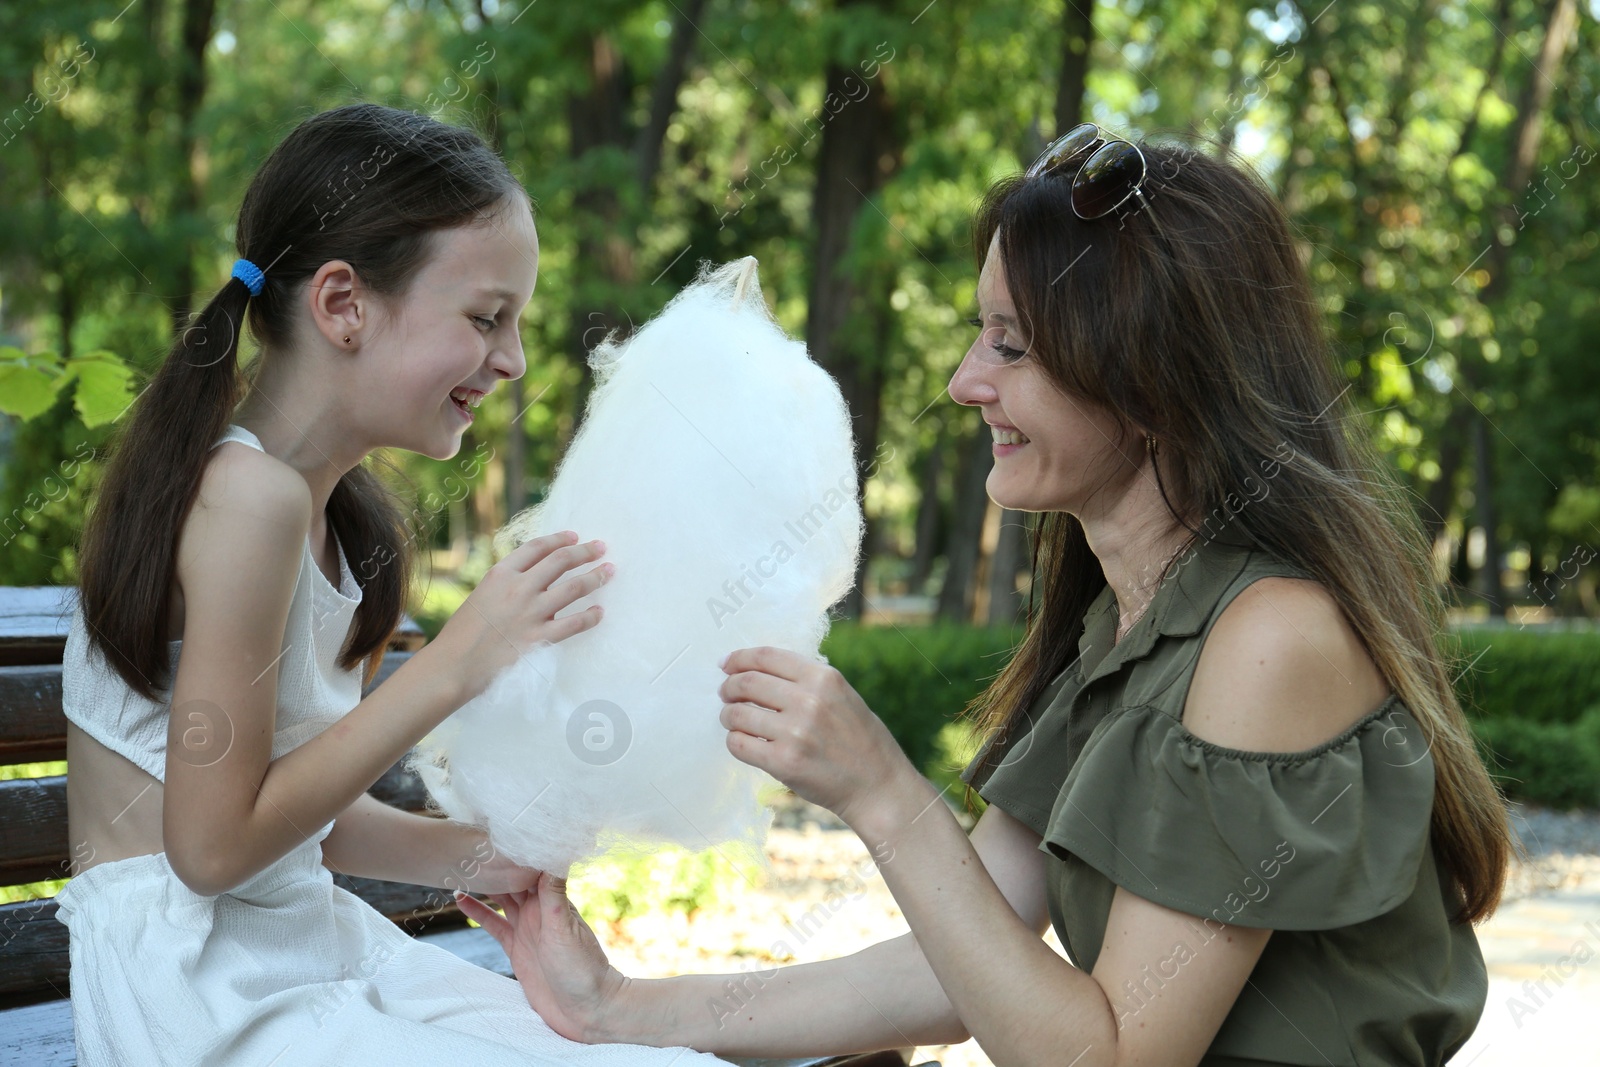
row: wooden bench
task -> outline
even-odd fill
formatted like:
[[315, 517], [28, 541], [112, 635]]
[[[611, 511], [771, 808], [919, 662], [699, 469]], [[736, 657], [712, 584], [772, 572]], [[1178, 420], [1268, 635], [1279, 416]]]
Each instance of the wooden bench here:
[[[0, 766], [65, 760], [65, 721], [62, 711], [62, 654], [77, 594], [72, 587], [0, 587]], [[69, 997], [68, 929], [56, 919], [56, 901], [44, 898], [0, 905], [0, 1067], [71, 1067], [76, 1061]], [[9, 887], [70, 876], [65, 774], [35, 778], [0, 781], [0, 885]], [[334, 879], [412, 934], [498, 973], [512, 975], [508, 959], [485, 930], [469, 926], [447, 890], [336, 875]], [[426, 792], [419, 779], [396, 764], [369, 791], [378, 799], [408, 811], [424, 811]], [[737, 1061], [748, 1067], [897, 1067], [908, 1062], [908, 1050], [849, 1057]], [[423, 645], [426, 636], [409, 618], [392, 639], [373, 686], [382, 682]]]

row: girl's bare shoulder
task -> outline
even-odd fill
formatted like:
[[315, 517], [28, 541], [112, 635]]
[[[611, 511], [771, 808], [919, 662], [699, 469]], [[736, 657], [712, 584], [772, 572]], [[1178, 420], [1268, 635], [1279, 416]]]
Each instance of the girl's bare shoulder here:
[[291, 519], [300, 509], [297, 505], [302, 502], [308, 519], [311, 511], [311, 491], [305, 480], [296, 470], [274, 456], [236, 441], [228, 441], [213, 449], [203, 470], [195, 503], [196, 507], [226, 507], [258, 502], [263, 510], [272, 513], [286, 513]]
[[274, 563], [298, 573], [299, 558], [311, 524], [312, 499], [309, 485], [296, 470], [275, 457], [237, 442], [227, 442], [213, 450], [203, 471], [193, 504], [183, 522], [178, 547], [177, 571], [187, 599], [192, 599], [194, 579], [215, 587], [220, 573], [245, 568], [279, 570]]

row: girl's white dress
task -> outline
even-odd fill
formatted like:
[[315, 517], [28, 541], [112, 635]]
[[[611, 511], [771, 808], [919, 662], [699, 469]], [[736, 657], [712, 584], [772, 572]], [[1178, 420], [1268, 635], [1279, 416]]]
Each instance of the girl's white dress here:
[[[175, 876], [163, 852], [102, 863], [73, 878], [58, 896], [58, 918], [69, 927], [72, 1003], [80, 1065], [217, 1065], [258, 1067], [435, 1065], [715, 1065], [725, 1061], [683, 1048], [580, 1044], [560, 1037], [529, 1007], [517, 982], [412, 938], [355, 895], [334, 885], [320, 853], [331, 822], [242, 886], [218, 896], [197, 896]], [[360, 701], [360, 671], [339, 669], [334, 661], [362, 596], [339, 545], [340, 588], [334, 590], [314, 561], [308, 539], [283, 641], [273, 759], [311, 739]], [[99, 656], [90, 657], [81, 609], [75, 613], [64, 654], [63, 701], [65, 716], [95, 739], [162, 780], [170, 705], [141, 699]], [[232, 425], [216, 444], [235, 440], [261, 450], [257, 437]], [[181, 642], [173, 641], [169, 651], [175, 669]]]

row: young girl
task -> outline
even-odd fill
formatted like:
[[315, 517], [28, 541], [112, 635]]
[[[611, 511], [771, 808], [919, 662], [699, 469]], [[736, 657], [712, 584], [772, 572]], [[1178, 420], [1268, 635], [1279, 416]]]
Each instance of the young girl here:
[[[538, 248], [529, 199], [502, 161], [473, 134], [402, 110], [354, 104], [308, 118], [274, 150], [250, 185], [238, 216], [234, 275], [184, 332], [139, 402], [108, 469], [80, 549], [81, 594], [65, 652], [63, 707], [69, 721], [69, 823], [77, 874], [60, 894], [58, 916], [69, 928], [77, 1048], [82, 1065], [720, 1063], [681, 1049], [587, 1048], [558, 1037], [530, 1010], [516, 983], [414, 939], [330, 879], [336, 872], [466, 891], [509, 892], [530, 887], [539, 875], [495, 855], [477, 828], [389, 809], [365, 791], [418, 741], [535, 641], [559, 641], [599, 623], [600, 608], [554, 617], [608, 578], [610, 563], [558, 581], [605, 550], [568, 532], [525, 544], [497, 564], [437, 637], [363, 700], [409, 590], [411, 548], [396, 503], [362, 460], [374, 449], [397, 446], [443, 460], [454, 455], [482, 397], [525, 370], [517, 321], [535, 286]], [[236, 355], [246, 315], [262, 350], [243, 403]]]
[[[978, 703], [991, 738], [964, 776], [990, 804], [969, 837], [839, 671], [775, 648], [738, 649], [725, 661], [722, 718], [731, 751], [840, 815], [869, 845], [911, 931], [845, 958], [755, 974], [624, 982], [549, 875], [533, 890], [494, 895], [505, 917], [474, 901], [462, 905], [504, 944], [532, 1004], [568, 1037], [689, 1045], [732, 1055], [792, 1055], [977, 1040], [996, 1065], [1440, 1065], [1463, 1047], [1484, 1009], [1489, 982], [1472, 926], [1496, 909], [1511, 847], [1506, 810], [1473, 745], [1438, 637], [1445, 617], [1420, 524], [1363, 439], [1329, 350], [1302, 258], [1282, 210], [1256, 176], [1213, 155], [1111, 138], [1088, 123], [1054, 143], [1029, 171], [993, 186], [977, 218], [979, 330], [948, 387], [953, 400], [979, 408], [995, 437], [989, 496], [1007, 508], [1041, 513], [1034, 574], [1040, 601], [1015, 656]], [[1071, 962], [1040, 939], [1053, 925]]]

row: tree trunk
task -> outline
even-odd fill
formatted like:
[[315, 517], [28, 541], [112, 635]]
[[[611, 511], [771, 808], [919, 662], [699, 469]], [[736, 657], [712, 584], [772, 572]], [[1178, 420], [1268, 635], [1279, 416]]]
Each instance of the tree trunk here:
[[940, 529], [941, 507], [940, 491], [944, 468], [945, 442], [937, 437], [922, 458], [920, 480], [921, 492], [915, 524], [915, 541], [907, 591], [912, 595], [921, 594], [928, 579], [932, 564], [939, 547], [937, 542]]
[[[633, 84], [632, 73], [607, 32], [596, 32], [588, 42], [588, 90], [568, 98], [568, 120], [572, 158], [579, 161], [592, 150], [608, 147], [624, 150], [634, 156], [634, 179], [640, 187], [637, 202], [647, 210], [663, 153], [662, 145], [693, 50], [705, 0], [689, 0], [676, 6], [668, 54], [654, 81], [646, 123], [631, 131], [628, 117]], [[615, 186], [598, 182], [577, 191], [573, 202], [579, 230], [577, 262], [598, 273], [597, 279], [576, 288], [568, 339], [569, 355], [583, 371], [575, 394], [566, 436], [557, 451], [562, 453], [581, 422], [594, 381], [588, 367], [588, 352], [612, 331], [625, 339], [635, 326], [618, 296], [637, 282], [638, 270], [631, 236], [637, 231]]]
[[518, 378], [508, 382], [508, 403], [513, 407], [513, 415], [509, 425], [504, 457], [506, 485], [506, 497], [505, 506], [508, 517], [523, 509], [529, 503], [526, 488], [526, 434], [523, 415], [526, 406], [522, 379]]
[[972, 622], [973, 582], [981, 552], [982, 529], [988, 502], [985, 483], [993, 464], [992, 437], [989, 427], [980, 423], [977, 430], [960, 441], [955, 495], [947, 555], [947, 568], [938, 603], [938, 617], [943, 620], [965, 623]]
[[[939, 616], [944, 619], [971, 621], [975, 595], [970, 586], [979, 571], [983, 523], [988, 502], [984, 486], [993, 462], [990, 428], [980, 422], [973, 433], [962, 441], [948, 551], [948, 566], [939, 601]], [[1085, 81], [1095, 31], [1091, 17], [1092, 7], [1068, 1], [1062, 8], [1062, 64], [1057, 86], [1055, 132], [1057, 137], [1082, 121]], [[1002, 602], [1020, 600], [1015, 593], [1015, 571], [1021, 551], [1006, 538], [1015, 536], [1016, 513], [1008, 512], [1002, 516], [1001, 536], [997, 544], [996, 556], [1015, 551], [1012, 562], [990, 560], [991, 592], [998, 587], [1009, 591], [1007, 596], [989, 595], [988, 620], [1014, 615], [1014, 609]], [[1025, 131], [1022, 155], [1030, 162], [1038, 149]]]
[[1056, 137], [1082, 121], [1082, 100], [1095, 32], [1092, 20], [1093, 5], [1080, 3], [1076, 0], [1065, 0], [1062, 10], [1062, 65], [1058, 81], [1055, 112]]
[[[1504, 185], [1511, 199], [1499, 209], [1500, 230], [1521, 229], [1515, 204], [1523, 198], [1534, 171], [1547, 108], [1577, 22], [1576, 0], [1557, 0], [1551, 5], [1549, 19], [1537, 62], [1531, 71], [1520, 101], [1517, 119], [1513, 127]], [[1500, 232], [1495, 232], [1484, 265], [1490, 278], [1479, 294], [1480, 302], [1487, 305], [1497, 301], [1505, 292], [1509, 283], [1508, 265], [1514, 237], [1504, 241]]]
[[1468, 114], [1468, 119], [1461, 131], [1450, 159], [1442, 169], [1442, 173], [1448, 173], [1457, 158], [1469, 150], [1480, 122], [1483, 104], [1500, 72], [1507, 43], [1513, 30], [1511, 22], [1511, 0], [1499, 0], [1493, 19], [1495, 30], [1493, 48], [1490, 61], [1485, 69], [1484, 76]]
[[1025, 601], [1017, 591], [1017, 578], [1022, 562], [1026, 557], [1025, 541], [1026, 516], [1024, 512], [1002, 509], [999, 518], [1000, 523], [996, 545], [988, 570], [989, 588], [986, 622], [990, 625], [1012, 625], [1020, 618]]
[[[971, 621], [976, 597], [971, 585], [980, 571], [983, 525], [988, 504], [984, 483], [993, 464], [992, 437], [988, 427], [980, 421], [973, 433], [960, 440], [954, 506], [947, 555], [947, 569], [939, 600], [938, 614], [941, 619]], [[1055, 136], [1059, 136], [1082, 121], [1085, 82], [1094, 35], [1091, 6], [1068, 1], [1062, 7], [1062, 61], [1056, 96]], [[994, 595], [995, 589], [1014, 590], [1015, 564], [995, 558], [988, 563], [990, 579], [987, 618], [991, 621], [1012, 611], [1005, 603], [1016, 598], [1014, 591], [1004, 597]], [[1042, 147], [1036, 128], [1024, 131], [1021, 149], [1025, 162], [1030, 162]], [[995, 556], [1015, 551], [1007, 542], [1007, 532], [1015, 513], [1004, 513]]]
[[1426, 488], [1425, 508], [1421, 518], [1429, 544], [1436, 543], [1456, 504], [1455, 480], [1464, 455], [1465, 415], [1467, 408], [1456, 404], [1441, 427], [1439, 441], [1439, 477]]
[[[866, 277], [851, 273], [845, 266], [860, 213], [873, 210], [869, 200], [898, 169], [901, 146], [885, 75], [861, 100], [851, 99], [850, 88], [860, 83], [856, 70], [831, 61], [826, 68], [824, 106], [833, 116], [823, 125], [812, 210], [816, 234], [805, 341], [812, 358], [835, 378], [850, 412], [864, 507], [865, 478], [877, 450], [885, 372], [884, 355], [890, 335], [889, 298], [896, 280], [890, 271]], [[847, 617], [860, 617], [869, 554], [862, 552], [854, 586], [839, 608]], [[853, 0], [840, 8], [873, 3], [877, 0]]]
[[1475, 498], [1478, 523], [1484, 531], [1484, 560], [1478, 574], [1477, 588], [1488, 607], [1491, 617], [1504, 617], [1505, 611], [1501, 589], [1500, 550], [1497, 531], [1497, 517], [1493, 496], [1492, 443], [1489, 438], [1489, 427], [1486, 417], [1479, 415], [1472, 420], [1475, 482]]
[[[205, 51], [212, 34], [216, 0], [187, 0], [182, 11], [181, 45], [175, 81], [178, 125], [179, 184], [175, 201], [174, 221], [184, 225], [202, 215], [201, 194], [205, 164], [199, 153], [196, 117], [202, 105], [207, 85], [205, 62]], [[189, 320], [195, 288], [193, 240], [184, 239], [181, 245], [172, 313], [175, 333], [182, 332]]]
[[[1498, 221], [1483, 265], [1489, 278], [1477, 296], [1486, 307], [1499, 303], [1508, 290], [1511, 250], [1522, 224], [1516, 205], [1523, 197], [1534, 171], [1546, 112], [1577, 22], [1576, 0], [1556, 0], [1550, 6], [1549, 17], [1540, 51], [1522, 95], [1514, 127], [1504, 183], [1511, 199], [1497, 210]], [[1477, 583], [1492, 616], [1504, 617], [1504, 600], [1500, 587], [1498, 531], [1495, 522], [1493, 463], [1487, 416], [1477, 412], [1472, 421], [1477, 510], [1485, 535], [1485, 561]], [[1470, 378], [1470, 367], [1463, 363], [1463, 377]]]
[[155, 132], [159, 110], [157, 103], [161, 85], [162, 69], [159, 59], [164, 56], [163, 31], [166, 21], [164, 0], [149, 0], [141, 6], [142, 27], [140, 31], [149, 59], [137, 66], [134, 75], [136, 82], [133, 109], [139, 135], [130, 146], [137, 162], [137, 173], [146, 187], [130, 194], [130, 204], [133, 214], [147, 234], [151, 221], [160, 217], [157, 194], [162, 186], [156, 178], [156, 160], [163, 154]]
[[[558, 451], [564, 452], [583, 417], [592, 383], [587, 358], [590, 349], [615, 329], [625, 334], [626, 313], [617, 303], [616, 290], [635, 281], [635, 267], [632, 244], [626, 239], [620, 198], [615, 188], [590, 178], [588, 186], [578, 189], [574, 197], [578, 251], [576, 260], [595, 276], [578, 279], [569, 330], [569, 353], [582, 371], [568, 426], [569, 435]], [[571, 156], [579, 162], [592, 151], [609, 147], [624, 149], [630, 144], [626, 115], [632, 80], [626, 63], [606, 31], [600, 31], [587, 42], [588, 91], [568, 98], [568, 119]]]

